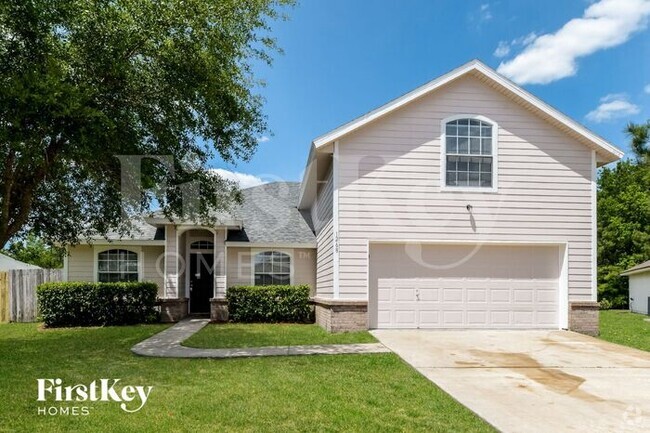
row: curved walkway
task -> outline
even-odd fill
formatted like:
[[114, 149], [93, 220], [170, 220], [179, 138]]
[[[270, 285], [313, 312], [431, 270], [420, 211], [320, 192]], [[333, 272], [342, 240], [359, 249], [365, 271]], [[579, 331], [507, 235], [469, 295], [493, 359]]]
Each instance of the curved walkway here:
[[192, 335], [200, 330], [209, 323], [209, 319], [186, 319], [167, 329], [133, 346], [131, 351], [138, 355], [152, 357], [183, 358], [229, 358], [275, 356], [318, 355], [353, 354], [382, 353], [390, 352], [390, 350], [380, 343], [316, 345], [278, 346], [268, 347], [232, 348], [209, 349], [185, 347], [180, 344]]

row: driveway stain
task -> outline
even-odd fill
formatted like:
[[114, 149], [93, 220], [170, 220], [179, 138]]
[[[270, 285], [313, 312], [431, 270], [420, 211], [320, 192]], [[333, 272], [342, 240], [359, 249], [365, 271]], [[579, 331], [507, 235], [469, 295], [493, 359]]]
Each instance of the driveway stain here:
[[482, 350], [475, 349], [470, 351], [474, 355], [483, 358], [491, 364], [496, 364], [496, 366], [512, 369], [525, 376], [529, 379], [556, 393], [567, 395], [589, 402], [605, 402], [605, 400], [580, 388], [585, 379], [579, 376], [570, 374], [556, 368], [546, 368], [536, 360], [529, 355], [524, 353], [491, 352]]

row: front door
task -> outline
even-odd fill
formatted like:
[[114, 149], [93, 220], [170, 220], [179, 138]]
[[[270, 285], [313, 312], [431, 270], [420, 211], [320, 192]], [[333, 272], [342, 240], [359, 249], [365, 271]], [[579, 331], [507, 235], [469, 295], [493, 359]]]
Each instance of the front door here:
[[214, 255], [211, 253], [190, 253], [190, 298], [189, 309], [190, 313], [210, 313], [210, 299], [213, 295], [214, 273]]

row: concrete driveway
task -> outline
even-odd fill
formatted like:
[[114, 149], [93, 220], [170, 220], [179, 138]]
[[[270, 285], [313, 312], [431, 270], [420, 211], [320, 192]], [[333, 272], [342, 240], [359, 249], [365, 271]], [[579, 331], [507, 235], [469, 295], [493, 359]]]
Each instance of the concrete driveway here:
[[441, 331], [416, 330], [376, 330], [372, 332], [378, 339], [426, 377], [498, 429], [507, 432], [650, 432], [650, 353], [637, 350], [567, 331]]

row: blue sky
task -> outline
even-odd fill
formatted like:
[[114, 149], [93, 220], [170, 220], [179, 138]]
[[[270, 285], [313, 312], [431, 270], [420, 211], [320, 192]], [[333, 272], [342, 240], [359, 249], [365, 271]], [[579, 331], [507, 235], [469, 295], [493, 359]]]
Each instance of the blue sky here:
[[626, 151], [630, 148], [622, 131], [628, 121], [640, 122], [650, 118], [650, 37], [647, 20], [650, 15], [650, 0], [512, 0], [479, 1], [405, 0], [305, 0], [288, 11], [289, 20], [273, 23], [273, 33], [285, 54], [276, 56], [272, 67], [256, 66], [256, 76], [268, 82], [261, 92], [266, 99], [265, 109], [271, 133], [261, 141], [257, 152], [250, 162], [227, 165], [217, 159], [211, 163], [215, 167], [256, 176], [244, 178], [243, 186], [256, 182], [256, 177], [264, 179], [300, 180], [312, 139], [474, 58], [479, 59], [508, 76], [534, 94]]

